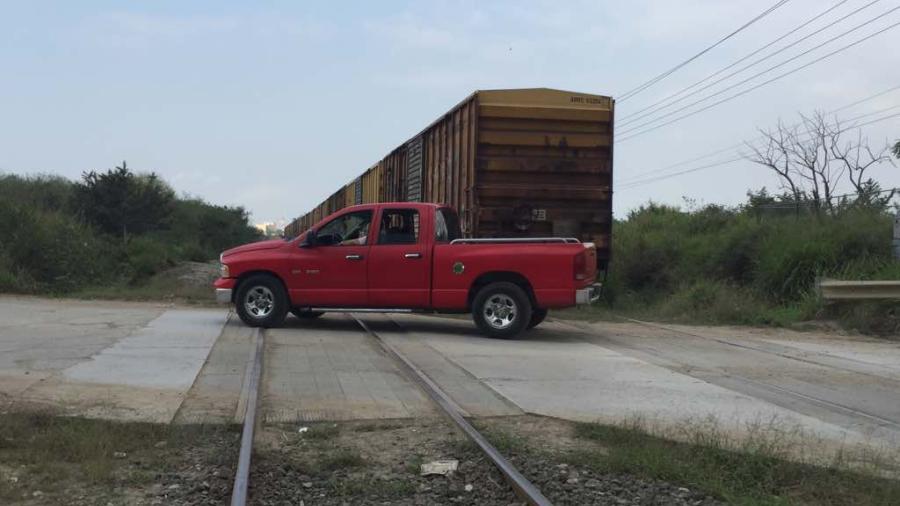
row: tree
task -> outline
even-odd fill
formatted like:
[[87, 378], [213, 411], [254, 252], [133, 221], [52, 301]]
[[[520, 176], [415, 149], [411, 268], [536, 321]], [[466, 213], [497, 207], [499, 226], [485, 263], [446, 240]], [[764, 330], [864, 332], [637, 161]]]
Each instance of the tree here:
[[898, 140], [896, 144], [893, 147], [893, 152], [894, 156], [900, 159], [900, 140]]
[[815, 213], [834, 212], [844, 180], [848, 181], [860, 202], [888, 202], [894, 194], [883, 196], [877, 182], [867, 176], [867, 170], [884, 162], [892, 163], [889, 146], [873, 151], [858, 128], [854, 140], [845, 140], [851, 128], [844, 128], [838, 119], [828, 120], [824, 114], [817, 112], [812, 116], [801, 115], [801, 123], [788, 127], [780, 121], [773, 130], [760, 130], [764, 140], [762, 146], [745, 142], [751, 153], [747, 158], [751, 161], [769, 168], [779, 176], [782, 189], [791, 196], [798, 212], [801, 206], [810, 206]]
[[108, 233], [122, 235], [123, 241], [127, 241], [128, 234], [139, 234], [155, 230], [166, 228], [172, 213], [175, 196], [174, 191], [154, 173], [144, 174], [135, 174], [128, 169], [125, 161], [121, 166], [105, 172], [92, 171], [84, 173], [76, 191], [79, 208], [86, 219]]

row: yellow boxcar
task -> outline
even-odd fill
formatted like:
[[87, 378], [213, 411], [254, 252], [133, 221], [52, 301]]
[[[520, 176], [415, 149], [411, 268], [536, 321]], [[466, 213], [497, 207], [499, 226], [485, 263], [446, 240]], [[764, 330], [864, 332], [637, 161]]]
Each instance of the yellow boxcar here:
[[[464, 235], [472, 237], [566, 236], [596, 243], [600, 267], [605, 268], [609, 255], [612, 214], [612, 160], [614, 100], [606, 96], [543, 88], [477, 91], [390, 153], [341, 190], [343, 205], [391, 201], [421, 201], [445, 203], [456, 208], [460, 214]], [[320, 206], [295, 221], [292, 232], [301, 233], [323, 218]]]

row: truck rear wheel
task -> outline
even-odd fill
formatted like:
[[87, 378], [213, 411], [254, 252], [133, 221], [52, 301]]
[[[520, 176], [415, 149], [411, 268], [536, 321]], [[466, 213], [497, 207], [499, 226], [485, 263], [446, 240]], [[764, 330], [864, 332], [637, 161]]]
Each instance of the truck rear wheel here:
[[526, 329], [531, 329], [537, 326], [542, 323], [545, 319], [548, 313], [548, 309], [537, 308], [533, 308], [532, 315], [528, 325]]
[[271, 276], [263, 275], [257, 275], [244, 280], [239, 287], [235, 299], [235, 309], [242, 321], [250, 327], [276, 327], [282, 324], [288, 311], [288, 298], [280, 281]]
[[532, 306], [529, 298], [523, 289], [514, 283], [506, 282], [496, 282], [487, 285], [479, 290], [474, 299], [472, 306], [472, 313], [475, 323], [482, 332], [490, 337], [508, 339], [514, 338], [525, 330], [532, 317]]

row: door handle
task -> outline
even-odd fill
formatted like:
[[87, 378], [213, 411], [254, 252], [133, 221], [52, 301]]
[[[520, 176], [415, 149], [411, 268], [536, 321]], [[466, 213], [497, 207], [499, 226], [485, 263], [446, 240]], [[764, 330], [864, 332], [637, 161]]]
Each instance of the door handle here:
[[344, 257], [348, 260], [362, 260], [363, 258], [363, 256], [358, 254], [349, 254]]
[[405, 256], [404, 257], [408, 259], [418, 259], [422, 257], [421, 253], [407, 253], [403, 255]]

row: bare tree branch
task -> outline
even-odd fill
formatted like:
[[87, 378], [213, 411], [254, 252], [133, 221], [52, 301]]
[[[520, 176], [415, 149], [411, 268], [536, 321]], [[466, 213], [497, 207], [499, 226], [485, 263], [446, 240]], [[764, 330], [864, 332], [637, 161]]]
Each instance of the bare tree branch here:
[[893, 164], [891, 149], [900, 159], [900, 142], [892, 148], [888, 145], [879, 150], [873, 150], [859, 128], [854, 140], [844, 140], [842, 136], [852, 128], [845, 128], [837, 117], [831, 120], [818, 111], [809, 116], [802, 114], [800, 124], [789, 128], [780, 119], [774, 130], [759, 130], [763, 138], [763, 144], [745, 143], [751, 152], [747, 157], [749, 161], [767, 167], [778, 175], [782, 189], [789, 192], [798, 204], [811, 205], [815, 212], [835, 212], [837, 206], [844, 205], [846, 199], [836, 200], [845, 179], [849, 182], [856, 194], [857, 202], [880, 202], [886, 205], [894, 194], [884, 198], [877, 183], [868, 174], [868, 170], [885, 162]]

